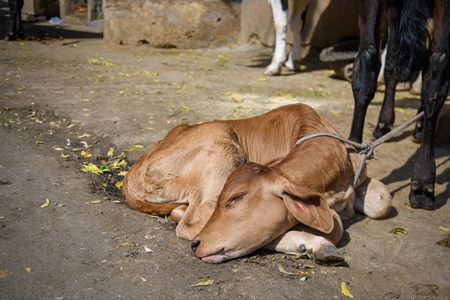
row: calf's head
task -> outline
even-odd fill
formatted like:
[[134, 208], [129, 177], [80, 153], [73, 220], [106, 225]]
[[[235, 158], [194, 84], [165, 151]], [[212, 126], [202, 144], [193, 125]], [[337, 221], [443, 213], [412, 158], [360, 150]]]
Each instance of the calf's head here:
[[318, 193], [308, 188], [299, 186], [269, 168], [253, 163], [246, 163], [237, 168], [228, 178], [220, 195], [215, 209], [209, 220], [201, 231], [192, 241], [191, 248], [195, 255], [206, 262], [219, 263], [248, 254], [267, 244], [300, 222], [325, 233], [331, 232], [333, 228], [333, 218], [325, 199]]

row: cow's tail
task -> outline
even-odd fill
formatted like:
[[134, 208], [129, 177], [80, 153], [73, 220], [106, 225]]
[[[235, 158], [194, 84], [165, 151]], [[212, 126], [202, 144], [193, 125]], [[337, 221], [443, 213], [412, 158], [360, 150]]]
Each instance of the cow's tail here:
[[429, 37], [427, 25], [428, 19], [430, 18], [431, 14], [426, 0], [404, 0], [404, 2], [400, 20], [399, 31], [399, 35], [400, 39], [399, 44], [399, 52], [397, 68], [398, 79], [401, 81], [408, 81], [411, 77], [419, 72], [426, 58], [427, 52], [427, 40]]

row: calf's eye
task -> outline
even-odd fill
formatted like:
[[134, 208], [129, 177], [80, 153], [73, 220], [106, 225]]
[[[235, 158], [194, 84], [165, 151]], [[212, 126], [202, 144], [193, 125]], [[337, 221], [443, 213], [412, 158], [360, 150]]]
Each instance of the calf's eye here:
[[236, 201], [241, 199], [247, 194], [245, 193], [239, 193], [234, 196], [233, 197], [226, 205], [227, 207], [231, 205]]

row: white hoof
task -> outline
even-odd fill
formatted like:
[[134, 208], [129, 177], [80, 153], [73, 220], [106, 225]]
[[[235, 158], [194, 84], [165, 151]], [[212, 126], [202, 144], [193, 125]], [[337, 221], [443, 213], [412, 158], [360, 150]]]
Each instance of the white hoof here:
[[281, 67], [274, 67], [270, 65], [264, 69], [266, 70], [262, 73], [267, 76], [271, 76], [280, 75], [281, 73]]

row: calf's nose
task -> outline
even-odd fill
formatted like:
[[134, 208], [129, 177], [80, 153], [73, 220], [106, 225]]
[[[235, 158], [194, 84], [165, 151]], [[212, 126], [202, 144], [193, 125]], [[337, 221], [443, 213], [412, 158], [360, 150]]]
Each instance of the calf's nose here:
[[198, 245], [199, 247], [200, 241], [200, 240], [194, 240], [191, 244], [191, 250], [195, 253], [197, 250]]

